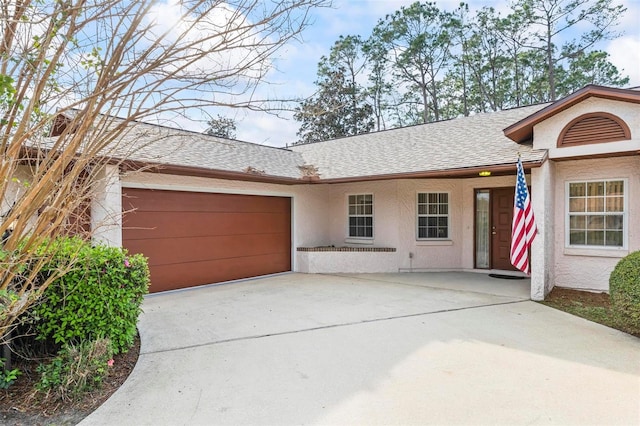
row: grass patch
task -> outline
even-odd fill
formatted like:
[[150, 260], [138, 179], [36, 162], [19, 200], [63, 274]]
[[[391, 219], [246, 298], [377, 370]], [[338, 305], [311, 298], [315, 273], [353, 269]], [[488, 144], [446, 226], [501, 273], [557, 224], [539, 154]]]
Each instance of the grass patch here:
[[640, 333], [634, 332], [634, 328], [632, 324], [627, 322], [623, 319], [616, 318], [612, 309], [608, 293], [597, 293], [561, 288], [554, 288], [542, 304], [586, 319], [636, 336], [640, 338]]

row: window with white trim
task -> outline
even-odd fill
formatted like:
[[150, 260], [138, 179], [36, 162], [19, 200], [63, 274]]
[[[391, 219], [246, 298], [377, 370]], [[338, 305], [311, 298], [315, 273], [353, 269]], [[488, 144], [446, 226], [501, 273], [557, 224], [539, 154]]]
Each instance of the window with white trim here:
[[373, 238], [373, 194], [348, 195], [348, 236], [352, 238]]
[[567, 182], [567, 246], [572, 247], [607, 247], [620, 248], [625, 246], [625, 205], [625, 180], [621, 179], [609, 180], [574, 182]]
[[417, 210], [418, 216], [417, 220], [418, 228], [417, 233], [418, 239], [449, 239], [449, 193], [418, 193], [417, 200]]

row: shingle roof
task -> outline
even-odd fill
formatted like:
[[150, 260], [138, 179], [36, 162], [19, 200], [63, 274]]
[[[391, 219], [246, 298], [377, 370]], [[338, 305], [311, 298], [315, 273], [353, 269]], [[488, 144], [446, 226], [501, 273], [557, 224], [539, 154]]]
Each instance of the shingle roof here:
[[305, 164], [301, 154], [286, 149], [267, 146], [235, 140], [226, 139], [209, 135], [138, 122], [132, 124], [114, 151], [107, 155], [147, 163], [156, 163], [234, 172], [246, 172], [250, 169], [249, 173], [291, 178], [301, 178], [299, 166]]
[[519, 152], [523, 162], [532, 161], [541, 161], [545, 154], [545, 150], [533, 150], [530, 145], [517, 144], [504, 136], [503, 129], [545, 107], [545, 104], [476, 115], [444, 121], [343, 138], [328, 141], [292, 146], [292, 150], [302, 155], [306, 163], [318, 167], [320, 179], [334, 179], [430, 171], [440, 171], [514, 163]]
[[[504, 136], [503, 129], [545, 107], [545, 105], [537, 105], [426, 124], [295, 146], [288, 149], [272, 147], [140, 122], [128, 123], [128, 129], [115, 148], [103, 154], [117, 158], [124, 158], [139, 162], [253, 175], [270, 176], [276, 178], [301, 179], [305, 171], [301, 169], [306, 165], [311, 173], [317, 168], [320, 179], [342, 179], [427, 172], [455, 170], [513, 164], [519, 152], [523, 162], [539, 162], [544, 159], [545, 150], [532, 150], [530, 145], [517, 144]], [[116, 124], [122, 120], [112, 117], [110, 123]]]

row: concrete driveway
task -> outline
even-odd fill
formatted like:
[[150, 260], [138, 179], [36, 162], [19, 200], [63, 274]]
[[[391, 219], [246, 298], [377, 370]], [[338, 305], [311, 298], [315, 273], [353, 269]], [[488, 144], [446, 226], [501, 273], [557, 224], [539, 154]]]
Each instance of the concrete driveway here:
[[469, 273], [310, 275], [292, 273], [230, 284], [148, 296], [139, 326], [143, 345], [138, 363], [130, 378], [108, 401], [80, 424], [85, 425], [278, 425], [301, 424], [335, 425], [484, 424], [625, 424], [640, 425], [640, 339], [528, 301], [529, 280], [502, 280]]

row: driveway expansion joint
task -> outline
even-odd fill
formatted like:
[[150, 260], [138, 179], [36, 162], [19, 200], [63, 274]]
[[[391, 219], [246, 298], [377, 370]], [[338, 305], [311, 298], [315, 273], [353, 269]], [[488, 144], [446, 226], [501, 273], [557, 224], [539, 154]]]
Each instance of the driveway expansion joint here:
[[150, 355], [184, 350], [221, 344], [260, 339], [264, 338], [296, 334], [343, 327], [401, 319], [460, 311], [489, 307], [523, 303], [532, 301], [529, 299], [518, 299], [509, 301], [446, 309], [402, 315], [379, 318], [375, 318], [343, 323], [333, 324], [294, 330], [254, 335], [226, 339], [198, 344], [145, 352], [141, 350], [140, 356]]
[[447, 288], [442, 286], [435, 285], [415, 284], [398, 281], [392, 281], [380, 279], [375, 279], [368, 277], [360, 277], [349, 274], [317, 274], [331, 277], [332, 276], [341, 278], [345, 278], [362, 281], [366, 281], [374, 283], [394, 285], [433, 290], [437, 290], [449, 292], [464, 293], [469, 293], [511, 298], [512, 296], [508, 296], [503, 294], [491, 293], [480, 291], [476, 291], [468, 289]]

